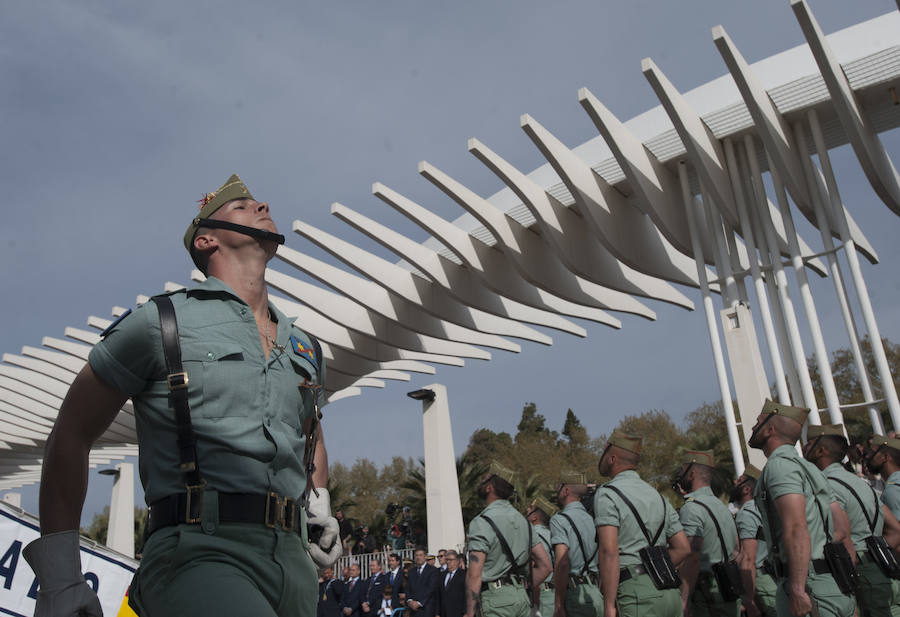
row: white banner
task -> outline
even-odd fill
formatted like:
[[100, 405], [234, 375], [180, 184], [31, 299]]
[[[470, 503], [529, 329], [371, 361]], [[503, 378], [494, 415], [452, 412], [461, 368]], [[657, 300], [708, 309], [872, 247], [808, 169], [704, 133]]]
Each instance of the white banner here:
[[[38, 584], [33, 571], [22, 556], [22, 550], [30, 542], [39, 537], [39, 528], [36, 520], [5, 504], [0, 501], [0, 614], [27, 617], [33, 616]], [[91, 542], [82, 540], [81, 557], [83, 572], [88, 583], [98, 594], [104, 613], [107, 617], [118, 615], [129, 584], [137, 567], [137, 562]]]

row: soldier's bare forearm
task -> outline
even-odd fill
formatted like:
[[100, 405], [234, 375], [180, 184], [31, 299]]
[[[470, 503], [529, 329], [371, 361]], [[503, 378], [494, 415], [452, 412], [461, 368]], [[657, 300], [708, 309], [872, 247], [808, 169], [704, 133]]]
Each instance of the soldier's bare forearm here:
[[468, 561], [468, 568], [466, 572], [466, 603], [467, 609], [465, 614], [469, 617], [475, 617], [479, 612], [484, 553], [477, 551], [470, 551]]
[[328, 484], [328, 460], [327, 453], [324, 441], [324, 434], [321, 423], [317, 427], [318, 433], [314, 458], [313, 484], [315, 488], [326, 488]]

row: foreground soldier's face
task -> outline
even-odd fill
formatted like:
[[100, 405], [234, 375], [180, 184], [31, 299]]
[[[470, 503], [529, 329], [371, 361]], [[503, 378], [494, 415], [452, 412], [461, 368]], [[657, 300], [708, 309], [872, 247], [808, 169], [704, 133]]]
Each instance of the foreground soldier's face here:
[[277, 233], [277, 228], [270, 215], [270, 210], [267, 202], [260, 202], [250, 199], [239, 199], [230, 201], [221, 207], [213, 216], [217, 219]]

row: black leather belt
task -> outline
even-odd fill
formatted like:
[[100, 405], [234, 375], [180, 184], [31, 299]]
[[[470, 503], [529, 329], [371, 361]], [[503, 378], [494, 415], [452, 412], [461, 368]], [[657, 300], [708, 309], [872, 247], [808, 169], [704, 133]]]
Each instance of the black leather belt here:
[[[829, 574], [831, 571], [826, 559], [822, 558], [823, 559], [817, 559], [811, 560], [809, 570], [818, 575]], [[775, 568], [776, 572], [780, 574], [775, 578], [781, 578], [786, 577], [788, 571], [786, 562], [779, 561]]]
[[592, 572], [588, 572], [588, 573], [582, 576], [574, 575], [570, 575], [570, 583], [573, 587], [579, 585], [587, 584], [591, 584], [598, 585], [598, 575]]
[[[643, 565], [634, 565], [636, 566], [627, 567], [620, 569], [619, 576], [619, 580], [620, 584], [637, 576], [644, 574], [646, 574], [646, 570]], [[634, 575], [632, 575], [632, 570], [634, 570]]]
[[481, 589], [482, 592], [490, 589], [496, 589], [506, 585], [518, 584], [518, 579], [512, 575], [506, 574], [493, 581], [487, 582], [482, 582]]
[[[228, 523], [253, 523], [287, 531], [301, 532], [299, 525], [301, 508], [297, 500], [270, 493], [264, 495], [246, 494], [218, 493], [218, 521]], [[186, 523], [193, 524], [200, 523], [202, 516], [202, 489], [169, 496], [150, 504], [147, 525], [148, 535], [163, 527]]]

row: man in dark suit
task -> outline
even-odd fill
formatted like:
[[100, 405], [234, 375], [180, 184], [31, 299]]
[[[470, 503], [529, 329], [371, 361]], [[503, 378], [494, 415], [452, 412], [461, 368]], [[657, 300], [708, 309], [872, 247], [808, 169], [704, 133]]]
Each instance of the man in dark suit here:
[[406, 605], [410, 610], [410, 617], [434, 617], [436, 609], [437, 591], [440, 582], [437, 568], [426, 563], [427, 555], [424, 547], [418, 547], [415, 551], [415, 564], [410, 569], [408, 577], [406, 593]]
[[366, 583], [366, 593], [361, 608], [362, 617], [373, 617], [381, 606], [383, 598], [383, 591], [388, 579], [387, 575], [383, 572], [380, 560], [375, 559], [370, 562], [370, 576]]
[[342, 613], [344, 617], [360, 617], [362, 603], [366, 596], [366, 582], [360, 579], [360, 568], [358, 564], [354, 563], [349, 566], [349, 577], [345, 584], [345, 588], [341, 603], [342, 609]]
[[466, 609], [465, 598], [465, 571], [459, 569], [460, 562], [458, 553], [453, 550], [447, 550], [445, 556], [446, 573], [440, 573], [439, 584], [437, 614], [441, 617], [462, 617]]
[[334, 578], [334, 573], [332, 568], [326, 568], [323, 573], [322, 579], [319, 584], [319, 590], [317, 608], [317, 617], [341, 617], [341, 600], [344, 589], [342, 582]]
[[387, 584], [391, 585], [392, 589], [392, 607], [397, 608], [402, 606], [399, 597], [401, 593], [405, 593], [404, 576], [402, 565], [402, 561], [399, 554], [395, 553], [391, 553], [388, 558], [389, 571], [385, 574], [388, 578]]

